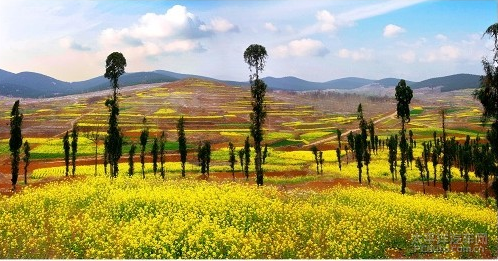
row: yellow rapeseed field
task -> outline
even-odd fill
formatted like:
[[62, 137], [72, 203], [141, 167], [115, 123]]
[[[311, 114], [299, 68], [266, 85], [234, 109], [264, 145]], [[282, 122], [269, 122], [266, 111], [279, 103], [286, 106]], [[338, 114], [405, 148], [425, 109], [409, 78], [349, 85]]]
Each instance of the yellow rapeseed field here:
[[[487, 241], [482, 252], [471, 253], [469, 257], [479, 257], [483, 253], [496, 257], [498, 240], [495, 208], [486, 206], [477, 196], [453, 196], [448, 199], [418, 195], [406, 195], [377, 189], [336, 187], [324, 192], [317, 192], [301, 190], [281, 191], [273, 186], [256, 187], [252, 185], [228, 182], [222, 183], [188, 180], [170, 180], [130, 178], [122, 176], [114, 180], [102, 177], [89, 177], [72, 181], [54, 182], [40, 188], [29, 187], [14, 196], [0, 198], [0, 258], [233, 258], [386, 258], [394, 251], [404, 256], [418, 257], [413, 244], [415, 236], [430, 233], [440, 235], [444, 233], [486, 235]], [[430, 257], [466, 257], [456, 250], [448, 253], [435, 254]]]

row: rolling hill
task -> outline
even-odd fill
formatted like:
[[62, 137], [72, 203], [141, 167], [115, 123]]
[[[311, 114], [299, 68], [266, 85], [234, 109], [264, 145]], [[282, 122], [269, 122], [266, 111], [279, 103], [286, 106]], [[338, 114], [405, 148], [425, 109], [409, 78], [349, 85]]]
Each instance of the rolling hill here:
[[[83, 93], [102, 90], [109, 88], [109, 80], [101, 76], [78, 82], [69, 82], [61, 81], [45, 75], [33, 72], [27, 72], [13, 73], [0, 69], [0, 95], [5, 96], [28, 98], [53, 97], [66, 95]], [[290, 76], [281, 78], [271, 77], [267, 77], [263, 78], [271, 90], [278, 90], [301, 91], [334, 89], [341, 90], [350, 90], [368, 86], [378, 86], [384, 88], [392, 88], [398, 83], [399, 79], [393, 78], [387, 78], [378, 80], [374, 80], [355, 77], [342, 78], [324, 82], [313, 82]], [[140, 84], [153, 83], [170, 82], [187, 78], [198, 78], [206, 80], [217, 81], [230, 85], [239, 86], [248, 86], [249, 82], [226, 81], [198, 75], [177, 73], [163, 70], [155, 70], [157, 71], [127, 73], [120, 77], [119, 82], [122, 87]], [[457, 74], [453, 75], [428, 79], [420, 82], [406, 81], [414, 89], [426, 87], [441, 87], [441, 91], [449, 91], [470, 88], [476, 88], [479, 84], [480, 76], [469, 74]]]

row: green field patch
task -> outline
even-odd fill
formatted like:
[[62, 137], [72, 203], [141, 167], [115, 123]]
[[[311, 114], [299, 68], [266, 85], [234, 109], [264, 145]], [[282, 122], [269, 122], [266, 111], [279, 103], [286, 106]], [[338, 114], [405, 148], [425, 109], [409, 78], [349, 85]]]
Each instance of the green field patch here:
[[286, 140], [282, 140], [272, 143], [273, 144], [269, 144], [269, 146], [274, 147], [294, 146], [301, 146], [305, 144], [306, 143], [302, 140], [288, 139], [284, 139]]
[[423, 108], [419, 106], [415, 106], [410, 112], [410, 116], [417, 116], [421, 114], [423, 114], [421, 113], [425, 110]]
[[264, 136], [265, 139], [268, 140], [285, 139], [290, 139], [294, 137], [293, 133], [289, 132], [266, 132]]

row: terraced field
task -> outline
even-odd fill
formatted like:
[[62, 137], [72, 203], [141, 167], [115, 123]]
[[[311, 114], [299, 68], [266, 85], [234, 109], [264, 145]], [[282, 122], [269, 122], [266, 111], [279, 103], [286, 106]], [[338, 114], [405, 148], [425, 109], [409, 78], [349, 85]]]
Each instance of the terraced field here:
[[[265, 166], [265, 187], [258, 190], [254, 184], [254, 164], [250, 165], [251, 177], [246, 181], [237, 162], [234, 179], [228, 163], [228, 141], [240, 149], [249, 133], [251, 105], [249, 89], [196, 79], [190, 79], [166, 84], [145, 85], [123, 88], [120, 95], [120, 123], [125, 139], [119, 177], [114, 183], [105, 178], [102, 160], [103, 144], [97, 143], [98, 165], [95, 173], [95, 145], [87, 136], [92, 132], [105, 133], [108, 113], [104, 103], [110, 92], [102, 92], [47, 99], [21, 100], [21, 109], [24, 114], [23, 135], [32, 145], [32, 162], [29, 168], [29, 186], [20, 185], [22, 191], [13, 195], [8, 190], [10, 182], [10, 164], [8, 146], [9, 128], [0, 128], [0, 193], [8, 195], [0, 199], [0, 235], [14, 244], [0, 244], [0, 258], [275, 258], [310, 258], [497, 257], [496, 203], [481, 197], [485, 187], [471, 172], [470, 194], [463, 194], [464, 185], [458, 169], [454, 169], [453, 189], [449, 200], [442, 199], [441, 182], [424, 188], [432, 196], [421, 195], [423, 187], [416, 168], [408, 167], [408, 195], [401, 196], [399, 178], [392, 183], [387, 158], [387, 149], [383, 148], [373, 155], [369, 170], [372, 184], [358, 184], [357, 168], [351, 153], [342, 152], [342, 171], [338, 168], [336, 128], [343, 132], [342, 143], [346, 144], [346, 134], [357, 129], [356, 108], [362, 102], [365, 118], [374, 120], [377, 135], [382, 139], [399, 132], [400, 124], [395, 115], [395, 101], [393, 97], [365, 97], [351, 94], [271, 91], [266, 95], [268, 116], [265, 126], [264, 143], [268, 144], [269, 153]], [[471, 98], [471, 90], [443, 93], [431, 89], [415, 90], [411, 106], [412, 121], [406, 127], [413, 131], [417, 144], [432, 139], [433, 132], [442, 133], [440, 111], [446, 109], [447, 134], [461, 140], [467, 135], [484, 137], [487, 127], [480, 123], [481, 106]], [[131, 143], [138, 143], [144, 116], [151, 133], [147, 150], [150, 154], [152, 139], [165, 130], [167, 137], [166, 181], [154, 175], [150, 155], [145, 166], [146, 179], [127, 178], [127, 154]], [[413, 242], [418, 235], [439, 234], [486, 235], [487, 243], [461, 245], [465, 247], [483, 247], [471, 252], [455, 248], [440, 253], [417, 251]], [[64, 178], [62, 135], [76, 122], [80, 128], [80, 134], [76, 177]], [[181, 179], [176, 130], [176, 124], [180, 116], [184, 116], [189, 149], [186, 180]], [[198, 143], [209, 139], [213, 148], [209, 178], [200, 175], [196, 150]], [[0, 98], [0, 124], [7, 127], [14, 98]], [[314, 156], [309, 149], [314, 143], [324, 152], [323, 174], [316, 175]], [[9, 233], [18, 218], [28, 224], [16, 234]], [[422, 154], [421, 145], [414, 148], [415, 158]], [[135, 160], [135, 171], [139, 173], [139, 156]], [[50, 234], [51, 229], [59, 231], [55, 237]], [[255, 245], [265, 245], [256, 252]], [[24, 251], [16, 251], [21, 245]]]

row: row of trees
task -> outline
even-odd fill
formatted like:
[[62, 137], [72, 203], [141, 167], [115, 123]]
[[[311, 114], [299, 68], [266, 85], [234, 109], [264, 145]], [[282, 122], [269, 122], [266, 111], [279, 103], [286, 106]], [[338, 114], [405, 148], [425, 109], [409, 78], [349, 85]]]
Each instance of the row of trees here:
[[10, 130], [9, 149], [11, 153], [11, 173], [12, 191], [15, 191], [18, 179], [19, 171], [19, 165], [21, 158], [21, 147], [23, 147], [23, 151], [24, 155], [22, 159], [24, 163], [24, 183], [27, 184], [27, 173], [31, 155], [30, 150], [30, 143], [26, 140], [23, 144], [22, 129], [22, 122], [24, 117], [19, 108], [20, 104], [18, 99], [14, 104], [11, 111], [10, 120]]
[[[267, 85], [258, 76], [263, 70], [266, 62], [267, 54], [265, 47], [257, 44], [252, 44], [244, 52], [244, 60], [249, 66], [251, 73], [250, 78], [252, 101], [252, 112], [250, 115], [251, 122], [250, 133], [254, 140], [256, 179], [258, 186], [263, 185], [263, 166], [267, 153], [267, 147], [262, 153], [263, 130], [262, 128], [265, 122], [266, 116], [266, 112], [265, 97]], [[106, 71], [104, 76], [109, 79], [113, 90], [112, 97], [105, 102], [110, 112], [107, 134], [105, 138], [105, 144], [104, 163], [108, 162], [111, 166], [111, 177], [116, 177], [118, 172], [118, 162], [122, 153], [123, 135], [118, 125], [119, 107], [118, 94], [118, 79], [125, 71], [127, 65], [126, 60], [122, 54], [118, 52], [113, 52], [106, 58]], [[185, 165], [187, 158], [187, 142], [184, 127], [184, 119], [182, 115], [179, 120], [177, 126], [179, 149], [182, 168], [182, 177], [185, 177]], [[210, 149], [210, 143], [206, 141], [198, 147], [198, 158], [202, 173], [209, 175]], [[164, 176], [164, 149], [165, 139], [162, 137], [158, 144], [157, 137], [152, 148], [154, 172], [156, 174], [157, 164], [157, 152], [160, 151], [161, 167], [161, 175]], [[144, 162], [145, 147], [148, 139], [148, 131], [144, 117], [144, 129], [140, 135], [142, 172], [145, 179]], [[246, 179], [249, 176], [248, 171], [250, 147], [248, 139], [246, 139], [246, 143], [243, 150], [240, 162], [244, 162]], [[129, 164], [130, 164], [129, 174], [133, 173], [133, 156], [136, 149], [133, 144], [130, 150]], [[235, 166], [235, 153], [233, 150], [230, 155], [231, 166]]]

